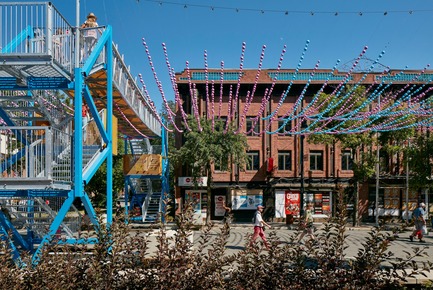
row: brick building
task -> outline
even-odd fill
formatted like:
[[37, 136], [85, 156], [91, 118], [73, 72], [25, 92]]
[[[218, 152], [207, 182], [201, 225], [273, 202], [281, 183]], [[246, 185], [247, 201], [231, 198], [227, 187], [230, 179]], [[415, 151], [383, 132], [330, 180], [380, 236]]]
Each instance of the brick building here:
[[[269, 125], [269, 120], [260, 120], [254, 127], [254, 117], [263, 109], [262, 117], [267, 116], [276, 109], [282, 96], [291, 82], [290, 89], [276, 116], [280, 117], [293, 109], [298, 98], [301, 94], [305, 95], [302, 106], [306, 107], [327, 80], [323, 93], [330, 94], [345, 78], [347, 72], [335, 72], [331, 75], [331, 70], [316, 70], [313, 78], [309, 80], [313, 70], [300, 70], [294, 79], [295, 70], [280, 70], [274, 83], [277, 70], [262, 70], [257, 79], [257, 70], [243, 70], [239, 83], [239, 98], [236, 104], [236, 114], [232, 115], [233, 122], [242, 127], [241, 132], [248, 132], [247, 137], [250, 148], [248, 152], [251, 162], [245, 170], [233, 167], [231, 172], [224, 172], [214, 168], [213, 176], [212, 207], [212, 219], [220, 219], [223, 212], [220, 205], [223, 199], [229, 200], [232, 204], [234, 215], [238, 221], [250, 221], [256, 205], [261, 202], [266, 205], [265, 216], [276, 218], [285, 218], [287, 207], [299, 207], [300, 192], [303, 192], [304, 201], [313, 203], [316, 218], [324, 218], [335, 213], [335, 194], [338, 187], [347, 187], [353, 183], [352, 162], [353, 152], [337, 145], [331, 146], [309, 144], [306, 140], [302, 141], [300, 135], [268, 134], [257, 134], [267, 127], [269, 131], [275, 131], [283, 125], [284, 121], [274, 121]], [[225, 70], [222, 91], [220, 70], [191, 69], [175, 75], [180, 97], [183, 102], [183, 110], [188, 114], [193, 114], [191, 93], [196, 94], [198, 111], [201, 116], [207, 116], [209, 97], [213, 90], [216, 115], [219, 114], [220, 91], [222, 92], [221, 119], [226, 119], [231, 100], [237, 89], [239, 70]], [[404, 166], [400, 165], [401, 169], [391, 173], [381, 170], [379, 199], [380, 215], [400, 216], [403, 207], [406, 184]], [[359, 200], [366, 206], [361, 213], [365, 219], [373, 215], [376, 192], [376, 185], [374, 179], [360, 186]], [[413, 78], [421, 71], [406, 71], [401, 75], [394, 78], [389, 90], [403, 89], [409, 82], [420, 86], [425, 84], [425, 79], [433, 75], [426, 72], [423, 78], [413, 82]], [[197, 191], [193, 189], [187, 172], [183, 169], [178, 172], [176, 191], [176, 201], [180, 204], [187, 194]], [[364, 85], [376, 85], [381, 73], [352, 73], [347, 84], [354, 84], [361, 80]], [[243, 123], [240, 117], [247, 103], [247, 98], [254, 90], [254, 95]], [[300, 127], [296, 118], [285, 125], [285, 132]], [[429, 198], [418, 192], [411, 194], [411, 202], [416, 203], [420, 198], [424, 200]], [[262, 100], [272, 86], [272, 93], [264, 108]], [[177, 146], [181, 146], [182, 136], [178, 133], [176, 140]], [[384, 163], [393, 163], [392, 158]], [[198, 190], [197, 197], [203, 193]]]

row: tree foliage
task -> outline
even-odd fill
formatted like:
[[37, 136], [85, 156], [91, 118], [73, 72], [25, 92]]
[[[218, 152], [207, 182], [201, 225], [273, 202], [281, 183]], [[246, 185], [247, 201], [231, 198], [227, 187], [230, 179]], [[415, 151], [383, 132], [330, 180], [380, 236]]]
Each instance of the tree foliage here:
[[[197, 178], [206, 174], [208, 178], [207, 188], [208, 196], [208, 208], [210, 208], [211, 196], [210, 196], [212, 184], [212, 164], [218, 162], [222, 171], [232, 171], [232, 164], [242, 167], [246, 164], [247, 158], [246, 151], [248, 147], [247, 140], [245, 136], [241, 134], [235, 134], [231, 126], [225, 132], [225, 123], [220, 120], [213, 121], [206, 119], [200, 119], [198, 122], [193, 116], [189, 116], [188, 120], [188, 124], [191, 130], [184, 133], [184, 142], [181, 148], [175, 150], [169, 155], [172, 162], [176, 165], [186, 165], [195, 183], [197, 184]], [[207, 215], [207, 220], [210, 221], [210, 214], [208, 210]]]
[[412, 187], [417, 188], [430, 188], [431, 184], [433, 164], [433, 138], [428, 134], [419, 134], [415, 139], [414, 137], [411, 143], [407, 148], [407, 156], [409, 159], [409, 167], [411, 174], [410, 182]]
[[[163, 224], [151, 235], [145, 235], [133, 229], [129, 223], [119, 220], [108, 226], [102, 223], [96, 232], [81, 233], [83, 238], [96, 238], [98, 243], [89, 248], [85, 245], [79, 244], [67, 246], [58, 244], [56, 239], [42, 249], [39, 263], [33, 267], [30, 253], [22, 253], [22, 267], [11, 262], [13, 254], [9, 246], [9, 237], [0, 235], [0, 249], [3, 253], [0, 257], [0, 289], [186, 289], [295, 289], [408, 289], [408, 286], [414, 286], [418, 289], [432, 289], [427, 285], [403, 285], [403, 281], [415, 281], [433, 270], [433, 264], [429, 260], [429, 246], [413, 247], [406, 250], [403, 258], [393, 256], [389, 246], [394, 242], [389, 232], [384, 232], [382, 227], [373, 228], [365, 239], [357, 240], [359, 247], [357, 254], [349, 258], [345, 252], [348, 242], [353, 242], [347, 235], [345, 206], [339, 193], [337, 201], [338, 212], [336, 216], [323, 223], [317, 231], [315, 240], [307, 239], [304, 244], [295, 243], [300, 231], [290, 232], [290, 243], [280, 238], [275, 230], [269, 232], [270, 249], [266, 251], [258, 245], [249, 242], [250, 234], [245, 241], [243, 249], [233, 253], [227, 253], [231, 225], [229, 221], [219, 227], [206, 226], [194, 235], [193, 214], [193, 206], [187, 203], [172, 229]], [[423, 257], [425, 262], [420, 262], [416, 257]]]

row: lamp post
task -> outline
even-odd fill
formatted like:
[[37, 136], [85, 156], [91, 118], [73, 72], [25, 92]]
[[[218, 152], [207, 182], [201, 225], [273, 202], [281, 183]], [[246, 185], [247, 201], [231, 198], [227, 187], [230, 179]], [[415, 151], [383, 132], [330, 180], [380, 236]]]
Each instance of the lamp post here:
[[[300, 170], [301, 172], [300, 177], [301, 181], [300, 186], [300, 216], [302, 217], [304, 213], [304, 140], [305, 136], [301, 134], [300, 139]], [[301, 126], [302, 128], [302, 124], [301, 122]]]
[[79, 63], [80, 59], [79, 55], [80, 47], [79, 26], [80, 28], [80, 0], [76, 0], [76, 18], [75, 37], [75, 68], [79, 68]]
[[[304, 213], [304, 184], [304, 141], [305, 137], [302, 133], [300, 136], [300, 188], [300, 217], [302, 217]], [[302, 131], [306, 126], [306, 121], [301, 119], [300, 130]], [[300, 112], [302, 112], [303, 108], [303, 100], [301, 100], [299, 111]]]
[[[407, 223], [409, 219], [408, 213], [409, 201], [409, 156], [407, 156], [406, 161], [406, 180], [405, 197], [405, 201], [406, 205], [405, 210], [405, 217]], [[410, 139], [408, 142], [408, 149], [410, 146]]]
[[[380, 155], [379, 132], [376, 132], [377, 143], [377, 147], [376, 174], [376, 189], [375, 208], [375, 220], [377, 227], [379, 224], [379, 192], [380, 180], [379, 182], [380, 176]], [[378, 101], [379, 111], [380, 109], [380, 94], [378, 97]]]

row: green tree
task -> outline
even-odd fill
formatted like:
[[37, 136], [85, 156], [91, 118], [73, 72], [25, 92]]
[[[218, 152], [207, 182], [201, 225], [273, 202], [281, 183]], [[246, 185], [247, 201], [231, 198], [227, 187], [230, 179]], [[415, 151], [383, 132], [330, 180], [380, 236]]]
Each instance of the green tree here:
[[173, 151], [169, 156], [175, 165], [185, 165], [189, 168], [195, 184], [197, 185], [197, 178], [206, 174], [208, 179], [206, 188], [207, 190], [207, 212], [206, 221], [210, 222], [211, 192], [213, 184], [212, 173], [212, 165], [217, 161], [223, 171], [231, 171], [233, 164], [241, 167], [245, 166], [248, 157], [246, 153], [248, 146], [246, 137], [242, 134], [235, 134], [233, 128], [229, 127], [225, 133], [225, 123], [219, 120], [215, 120], [213, 129], [212, 120], [204, 119], [200, 119], [200, 127], [198, 121], [192, 116], [188, 116], [188, 124], [191, 130], [186, 132], [183, 137], [185, 141], [179, 149]]
[[[169, 113], [164, 105], [161, 110], [160, 115], [164, 124], [168, 130], [167, 131], [167, 135], [168, 153], [175, 151], [175, 129], [173, 124], [169, 120]], [[174, 218], [175, 213], [174, 200], [174, 194], [175, 196], [174, 187], [175, 189], [174, 168], [172, 162], [169, 162], [169, 198], [166, 202], [168, 203], [169, 215]], [[162, 145], [162, 138], [155, 138], [150, 140], [151, 145]], [[172, 99], [167, 102], [171, 111], [174, 112], [176, 111], [176, 104]]]
[[407, 155], [406, 155], [409, 159], [409, 168], [411, 173], [410, 182], [411, 187], [416, 188], [427, 188], [431, 187], [432, 172], [433, 166], [433, 138], [428, 134], [418, 134], [407, 148]]

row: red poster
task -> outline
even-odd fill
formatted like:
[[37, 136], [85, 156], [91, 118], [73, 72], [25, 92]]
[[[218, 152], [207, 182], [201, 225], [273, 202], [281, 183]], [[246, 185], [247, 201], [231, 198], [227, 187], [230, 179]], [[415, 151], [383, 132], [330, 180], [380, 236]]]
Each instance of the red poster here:
[[286, 215], [299, 215], [300, 207], [300, 192], [298, 191], [286, 191], [285, 194], [285, 211]]

